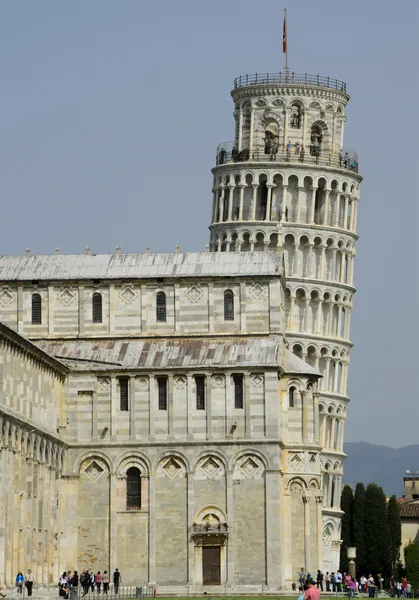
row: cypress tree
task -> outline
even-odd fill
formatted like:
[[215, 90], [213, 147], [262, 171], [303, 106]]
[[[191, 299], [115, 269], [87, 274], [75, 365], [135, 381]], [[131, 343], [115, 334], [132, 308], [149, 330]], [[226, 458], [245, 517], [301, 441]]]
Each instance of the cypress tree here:
[[375, 484], [369, 484], [365, 491], [365, 511], [364, 515], [365, 521], [364, 529], [365, 543], [365, 549], [368, 565], [368, 569], [375, 577], [378, 573], [387, 574], [389, 569], [389, 539], [387, 521], [387, 513], [386, 498], [382, 488]]
[[352, 546], [352, 528], [353, 506], [353, 494], [351, 486], [345, 485], [342, 491], [341, 498], [341, 509], [344, 513], [341, 526], [341, 537], [342, 541], [340, 557], [340, 569], [343, 573], [348, 571], [347, 547]]
[[401, 537], [401, 529], [400, 508], [395, 495], [390, 498], [387, 508], [387, 517], [389, 541], [389, 555], [391, 574], [395, 574], [400, 559]]
[[353, 505], [353, 545], [357, 548], [356, 557], [356, 562], [358, 574], [368, 576], [367, 570], [365, 548], [365, 487], [363, 483], [357, 483], [355, 491]]
[[418, 590], [419, 586], [419, 547], [417, 543], [411, 541], [404, 549], [405, 563], [406, 575], [408, 580], [412, 586], [412, 591]]

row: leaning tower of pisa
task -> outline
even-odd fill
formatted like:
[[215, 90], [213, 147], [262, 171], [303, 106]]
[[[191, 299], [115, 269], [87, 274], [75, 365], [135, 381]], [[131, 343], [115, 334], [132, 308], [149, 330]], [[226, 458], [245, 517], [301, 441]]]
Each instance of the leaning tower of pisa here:
[[348, 401], [347, 382], [351, 347], [350, 320], [354, 292], [353, 281], [359, 187], [362, 179], [358, 172], [358, 156], [344, 146], [345, 109], [349, 99], [345, 83], [329, 77], [290, 73], [244, 75], [236, 79], [231, 94], [234, 104], [235, 129], [233, 141], [220, 144], [217, 149], [213, 188], [213, 205], [210, 229], [210, 246], [212, 251], [283, 250], [286, 281], [284, 314], [287, 343], [293, 352], [321, 372], [320, 393], [321, 451], [323, 508], [323, 569], [334, 570], [339, 561], [340, 541], [340, 498], [342, 474], [344, 426]]

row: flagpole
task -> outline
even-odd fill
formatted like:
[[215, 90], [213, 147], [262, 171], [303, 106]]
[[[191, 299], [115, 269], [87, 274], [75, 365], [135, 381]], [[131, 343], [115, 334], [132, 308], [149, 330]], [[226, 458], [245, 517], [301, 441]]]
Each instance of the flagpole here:
[[284, 24], [286, 40], [285, 50], [286, 62], [285, 68], [287, 76], [288, 76], [288, 42], [287, 23], [287, 10], [285, 7], [284, 12]]

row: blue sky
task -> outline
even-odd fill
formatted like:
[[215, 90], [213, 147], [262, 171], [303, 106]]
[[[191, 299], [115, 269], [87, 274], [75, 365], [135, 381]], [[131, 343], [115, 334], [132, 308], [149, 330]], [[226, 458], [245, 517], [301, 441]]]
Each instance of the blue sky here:
[[[217, 144], [233, 137], [232, 101], [229, 95], [234, 77], [243, 73], [278, 71], [283, 67], [282, 34], [283, 3], [266, 0], [262, 3], [232, 0], [143, 2], [139, 0], [99, 0], [45, 1], [0, 3], [0, 70], [2, 91], [0, 150], [1, 178], [0, 254], [23, 253], [28, 246], [35, 253], [52, 253], [57, 246], [65, 253], [82, 253], [87, 245], [95, 252], [110, 252], [119, 244], [125, 252], [142, 252], [148, 243], [154, 251], [172, 251], [178, 242], [183, 250], [202, 250], [207, 242], [211, 203], [211, 173]], [[353, 350], [349, 381], [352, 399], [346, 430], [347, 441], [364, 440], [398, 446], [418, 441], [419, 399], [414, 373], [416, 358], [418, 287], [416, 228], [418, 217], [416, 180], [418, 123], [418, 0], [353, 0], [349, 2], [301, 0], [288, 6], [289, 59], [291, 71], [325, 74], [346, 81], [351, 98], [344, 144], [359, 153], [361, 173], [364, 177], [358, 220], [359, 239], [355, 271], [357, 292], [352, 321]]]

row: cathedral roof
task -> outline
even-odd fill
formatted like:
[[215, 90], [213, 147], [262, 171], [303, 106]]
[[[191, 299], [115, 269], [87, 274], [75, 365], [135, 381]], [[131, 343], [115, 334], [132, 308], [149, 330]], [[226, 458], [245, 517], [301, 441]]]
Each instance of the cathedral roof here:
[[175, 338], [153, 339], [117, 340], [110, 339], [96, 340], [37, 341], [37, 345], [48, 354], [59, 359], [74, 370], [83, 371], [172, 369], [204, 367], [211, 368], [218, 367], [229, 368], [252, 367], [256, 368], [281, 367], [284, 372], [291, 374], [319, 375], [318, 371], [285, 349], [284, 356], [281, 337], [245, 337], [235, 338]]
[[129, 254], [56, 255], [0, 256], [0, 281], [110, 279], [135, 279], [168, 277], [170, 278], [203, 276], [279, 276], [282, 272], [282, 254], [278, 252], [229, 252], [217, 253], [213, 252], [183, 253], [178, 252], [165, 254], [159, 253]]

